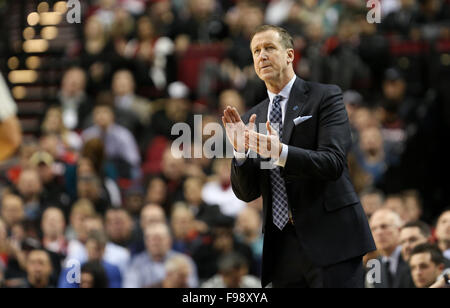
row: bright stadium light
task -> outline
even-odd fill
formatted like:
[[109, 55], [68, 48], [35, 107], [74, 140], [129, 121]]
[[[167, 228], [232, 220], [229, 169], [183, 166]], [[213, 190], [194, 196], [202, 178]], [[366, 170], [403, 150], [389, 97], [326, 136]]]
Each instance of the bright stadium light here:
[[41, 36], [42, 38], [47, 40], [51, 40], [55, 39], [58, 35], [58, 29], [54, 26], [47, 26], [49, 27], [44, 27], [41, 31]]
[[29, 83], [34, 83], [37, 79], [38, 75], [36, 71], [30, 70], [17, 70], [15, 71], [11, 71], [8, 76], [10, 82], [14, 84]]
[[49, 46], [48, 41], [43, 39], [36, 39], [32, 40], [29, 40], [24, 42], [23, 44], [23, 48], [25, 52], [30, 53], [39, 53], [47, 51]]
[[7, 64], [8, 64], [8, 68], [11, 70], [13, 70], [17, 69], [20, 63], [18, 58], [14, 56], [14, 57], [9, 58]]
[[34, 38], [35, 36], [35, 31], [33, 27], [26, 27], [23, 32], [23, 36], [25, 40], [30, 40]]
[[38, 24], [40, 19], [40, 15], [36, 12], [33, 12], [29, 14], [27, 18], [27, 21], [30, 26], [34, 26]]
[[48, 26], [57, 25], [61, 22], [62, 18], [61, 14], [58, 12], [45, 12], [41, 14], [40, 15], [40, 24], [43, 26]]
[[28, 69], [34, 70], [40, 67], [41, 63], [41, 61], [39, 57], [35, 56], [31, 56], [26, 59], [26, 65]]

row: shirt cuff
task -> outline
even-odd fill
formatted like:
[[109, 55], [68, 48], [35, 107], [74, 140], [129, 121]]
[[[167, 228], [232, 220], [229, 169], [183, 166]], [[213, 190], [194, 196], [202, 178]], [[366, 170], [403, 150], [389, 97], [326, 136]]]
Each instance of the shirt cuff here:
[[281, 167], [284, 167], [286, 163], [288, 155], [288, 146], [284, 144], [282, 144], [282, 150], [280, 155], [278, 159], [279, 160], [274, 161], [274, 164]]
[[233, 150], [234, 156], [238, 165], [239, 166], [243, 164], [246, 160], [248, 156], [250, 150], [249, 150], [245, 153], [241, 152], [237, 152], [234, 148]]

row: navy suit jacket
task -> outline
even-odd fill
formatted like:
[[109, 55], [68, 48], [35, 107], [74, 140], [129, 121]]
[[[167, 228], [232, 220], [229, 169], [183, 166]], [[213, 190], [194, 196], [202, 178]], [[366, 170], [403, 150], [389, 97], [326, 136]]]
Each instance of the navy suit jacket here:
[[[281, 174], [285, 181], [288, 197], [288, 201], [301, 247], [313, 263], [320, 267], [331, 265], [365, 254], [376, 249], [366, 217], [358, 197], [350, 180], [347, 163], [347, 153], [351, 145], [350, 127], [340, 88], [336, 86], [307, 82], [297, 77], [292, 89], [287, 103], [283, 131], [282, 142], [288, 146], [288, 154], [285, 167], [281, 169]], [[263, 197], [263, 223], [264, 241], [262, 279], [263, 287], [271, 281], [271, 271], [272, 257], [277, 252], [272, 250], [270, 229], [267, 224], [272, 223], [271, 212], [272, 201], [269, 170], [260, 168], [260, 164], [264, 159], [258, 156], [257, 158], [247, 158], [241, 166], [233, 159], [231, 174], [233, 191], [239, 199], [249, 202], [261, 196]], [[248, 123], [250, 116], [255, 113], [257, 128], [267, 121], [269, 98], [254, 107], [242, 116], [244, 123]], [[313, 117], [296, 125], [293, 120], [297, 117], [310, 115]], [[264, 128], [260, 133], [266, 133]]]

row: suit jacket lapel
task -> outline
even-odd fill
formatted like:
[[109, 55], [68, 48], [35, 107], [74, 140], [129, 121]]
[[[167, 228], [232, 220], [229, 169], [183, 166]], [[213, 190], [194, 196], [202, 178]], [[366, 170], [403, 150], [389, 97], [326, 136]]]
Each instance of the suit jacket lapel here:
[[292, 88], [287, 104], [285, 117], [283, 127], [283, 132], [282, 143], [288, 144], [292, 134], [293, 129], [295, 125], [293, 120], [300, 115], [306, 104], [307, 98], [306, 91], [307, 93], [307, 87], [305, 82], [301, 78], [297, 77]]

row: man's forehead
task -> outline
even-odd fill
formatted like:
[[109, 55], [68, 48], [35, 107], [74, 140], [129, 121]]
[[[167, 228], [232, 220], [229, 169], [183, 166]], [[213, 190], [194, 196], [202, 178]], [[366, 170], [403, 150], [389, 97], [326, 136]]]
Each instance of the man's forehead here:
[[257, 46], [257, 45], [271, 43], [280, 43], [281, 38], [279, 33], [277, 31], [273, 30], [266, 30], [266, 31], [255, 34], [251, 42], [251, 47], [253, 48]]
[[419, 263], [430, 263], [431, 261], [431, 254], [428, 252], [421, 252], [423, 253], [418, 253], [411, 256], [410, 264], [414, 263], [416, 264]]

